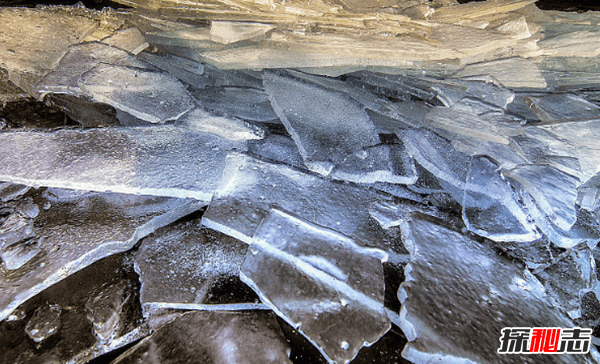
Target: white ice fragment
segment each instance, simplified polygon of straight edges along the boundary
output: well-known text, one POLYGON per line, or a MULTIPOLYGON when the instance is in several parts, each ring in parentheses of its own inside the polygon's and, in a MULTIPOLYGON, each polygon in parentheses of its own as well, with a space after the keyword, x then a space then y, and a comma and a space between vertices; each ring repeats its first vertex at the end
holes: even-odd
POLYGON ((212 115, 201 107, 196 107, 180 118, 177 123, 193 131, 208 133, 233 141, 240 141, 260 139, 264 138, 264 130, 254 125, 239 119, 230 117, 212 115))

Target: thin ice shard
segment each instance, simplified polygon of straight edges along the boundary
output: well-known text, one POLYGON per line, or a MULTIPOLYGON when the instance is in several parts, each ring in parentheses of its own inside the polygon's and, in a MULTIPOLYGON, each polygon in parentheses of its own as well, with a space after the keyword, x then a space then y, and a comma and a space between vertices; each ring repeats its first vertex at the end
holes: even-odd
POLYGON ((114 34, 109 37, 102 40, 102 44, 103 43, 119 48, 136 55, 142 51, 149 46, 146 42, 143 34, 136 28, 130 28, 118 31, 114 34))
POLYGON ((240 241, 201 226, 198 219, 187 222, 181 222, 157 230, 153 236, 142 240, 140 247, 134 255, 135 266, 142 282, 140 302, 146 313, 156 304, 175 304, 191 308, 196 305, 208 308, 211 304, 254 303, 256 296, 248 297, 247 291, 251 291, 240 282, 238 277, 248 246, 240 241), (227 288, 237 291, 230 295, 227 288))
MULTIPOLYGON (((573 321, 548 304, 548 298, 542 284, 528 271, 514 265, 511 260, 500 256, 491 248, 443 226, 441 222, 420 214, 408 214, 402 226, 403 241, 411 255, 411 260, 405 269, 406 281, 402 283, 398 295, 403 305, 400 314, 402 322, 401 327, 409 341, 403 352, 403 357, 413 362, 426 362, 430 361, 472 363, 539 363, 539 358, 528 355, 502 355, 497 353, 501 331, 504 327, 574 327, 573 321), (477 332, 476 338, 471 334, 477 332)), ((543 362, 552 363, 593 363, 592 354, 582 355, 546 355, 543 362)))
POLYGON ((179 81, 169 74, 128 67, 105 64, 100 64, 85 73, 78 83, 83 93, 91 97, 96 101, 106 103, 143 120, 154 123, 163 123, 169 120, 176 120, 196 104, 185 88, 179 81))
POLYGON ((37 247, 40 252, 14 271, 4 271, 0 276, 0 318, 4 318, 23 302, 55 283, 80 270, 100 259, 129 249, 141 238, 149 234, 156 229, 167 224, 200 208, 198 202, 188 200, 99 193, 75 194, 66 190, 50 190, 37 196, 37 201, 46 209, 40 209, 39 216, 29 219, 34 225, 32 232, 37 240, 37 247))
POLYGON ((464 198, 461 202, 463 207, 463 219, 467 228, 477 234, 496 241, 506 241, 529 242, 540 238, 539 234, 522 207, 517 201, 516 197, 508 182, 502 179, 497 166, 484 157, 474 157, 471 162, 469 172, 467 177, 464 198))
POLYGON ((292 364, 289 358, 290 350, 272 313, 263 312, 228 312, 188 312, 169 322, 160 328, 151 336, 141 341, 118 357, 113 363, 117 364, 136 363, 140 361, 151 364, 165 363, 165 358, 171 362, 230 364, 292 364))
POLYGON ((245 150, 244 142, 229 141, 214 135, 191 131, 185 127, 162 126, 149 128, 125 128, 78 130, 65 130, 53 132, 17 132, 0 134, 0 180, 33 185, 101 191, 107 191, 199 199, 209 202, 220 181, 220 173, 223 169, 226 155, 233 150, 245 150))
POLYGON ((379 250, 360 247, 351 239, 331 230, 309 223, 278 210, 271 210, 254 236, 241 271, 241 278, 256 290, 264 302, 268 303, 281 316, 311 341, 331 363, 348 363, 355 357, 362 346, 369 346, 377 341, 391 326, 383 305, 383 271, 381 263, 387 260, 387 255, 379 250))
POLYGON ((571 94, 553 94, 545 96, 526 96, 525 100, 532 110, 542 121, 549 122, 570 121, 596 119, 600 119, 600 107, 595 104, 590 102, 579 96, 571 94))
POLYGON ((496 123, 491 122, 475 114, 468 112, 450 109, 442 107, 434 107, 427 115, 424 122, 431 127, 443 129, 450 132, 480 139, 490 142, 502 144, 508 144, 509 140, 505 133, 498 127, 496 123))
POLYGON ((379 144, 379 137, 365 110, 357 103, 341 94, 330 91, 290 77, 286 77, 267 71, 264 75, 264 84, 274 109, 297 144, 306 165, 313 171, 326 175, 337 165, 341 164, 347 156, 367 147, 379 144))
POLYGON ((207 87, 200 89, 192 89, 191 93, 203 107, 210 111, 222 113, 246 120, 262 122, 280 123, 279 119, 272 107, 267 95, 264 91, 245 87, 207 87))
POLYGON ((512 58, 502 59, 468 65, 457 72, 454 76, 459 77, 486 75, 490 75, 498 81, 505 87, 514 88, 528 88, 541 89, 546 88, 547 84, 544 78, 535 64, 525 58, 512 58))
POLYGON ((248 142, 248 151, 259 158, 279 162, 301 169, 305 170, 309 169, 304 164, 302 157, 298 151, 297 146, 291 138, 282 135, 274 134, 268 134, 263 140, 252 140, 248 142))
POLYGON ((556 226, 564 230, 568 230, 574 225, 577 218, 575 203, 577 199, 577 189, 581 183, 577 178, 560 171, 553 167, 545 165, 523 165, 517 167, 512 170, 502 172, 508 177, 520 183, 529 193, 535 200, 541 209, 556 226))
POLYGON ((236 42, 261 36, 274 28, 274 26, 269 24, 233 22, 225 21, 213 21, 211 24, 210 33, 210 37, 213 41, 224 44, 236 43, 236 42))
POLYGON ((303 216, 310 222, 339 232, 351 238, 360 245, 380 248, 387 251, 394 250, 396 245, 369 215, 368 208, 371 202, 382 197, 372 191, 358 188, 348 184, 334 182, 305 173, 281 164, 269 164, 241 154, 231 154, 228 158, 221 185, 204 216, 202 221, 205 226, 234 237, 247 243, 251 243, 252 239, 262 220, 267 217, 272 206, 276 206, 297 216, 303 216))
POLYGON ((187 113, 178 120, 177 124, 196 132, 208 133, 233 141, 240 141, 260 139, 264 138, 264 130, 247 122, 235 118, 212 115, 200 107, 199 106, 187 113))
POLYGON ((369 183, 382 182, 400 184, 412 184, 417 180, 417 176, 413 160, 408 156, 404 147, 402 144, 390 144, 388 145, 380 145, 366 148, 349 156, 339 165, 334 168, 330 174, 330 178, 358 183, 369 183))
POLYGON ((204 75, 204 66, 202 63, 190 60, 170 54, 157 54, 149 52, 142 52, 137 55, 137 58, 171 74, 173 76, 187 84, 197 87, 205 87, 208 81, 204 75))

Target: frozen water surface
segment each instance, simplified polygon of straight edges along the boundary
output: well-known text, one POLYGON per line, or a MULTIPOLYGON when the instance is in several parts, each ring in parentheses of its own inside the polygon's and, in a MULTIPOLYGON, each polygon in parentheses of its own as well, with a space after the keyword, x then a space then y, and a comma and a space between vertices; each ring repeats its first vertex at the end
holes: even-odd
POLYGON ((362 346, 374 344, 391 326, 383 306, 383 270, 381 264, 388 256, 380 250, 364 248, 345 236, 326 228, 315 225, 278 210, 272 210, 262 223, 254 236, 241 271, 241 278, 258 292, 264 302, 270 304, 275 311, 316 345, 330 363, 347 363, 355 357, 362 346))

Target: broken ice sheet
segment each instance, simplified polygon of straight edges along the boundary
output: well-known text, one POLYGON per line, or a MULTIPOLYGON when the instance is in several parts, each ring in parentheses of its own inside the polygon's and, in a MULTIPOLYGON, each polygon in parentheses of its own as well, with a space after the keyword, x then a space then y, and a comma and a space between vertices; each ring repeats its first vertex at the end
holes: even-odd
MULTIPOLYGON (((200 208, 203 205, 193 200, 113 194, 109 193, 74 193, 69 190, 49 189, 42 193, 37 192, 35 201, 40 205, 38 216, 30 220, 33 225, 32 232, 38 252, 23 262, 23 254, 14 254, 10 246, 2 249, 3 264, 0 276, 0 319, 4 318, 20 304, 51 285, 104 257, 130 249, 141 238, 151 233, 155 229, 165 225, 200 208)), ((31 244, 28 240, 16 244, 31 244)), ((17 210, 11 215, 22 215, 17 210)), ((0 228, 5 230, 6 221, 0 228)))
POLYGON ((140 274, 140 279, 142 283, 140 299, 146 313, 149 306, 158 306, 175 307, 179 304, 189 308, 194 307, 194 303, 209 310, 211 304, 254 303, 256 298, 250 289, 244 286, 238 277, 248 246, 240 241, 200 225, 200 218, 179 222, 157 230, 152 237, 143 239, 138 250, 134 255, 136 271, 140 274), (235 292, 224 294, 228 287, 235 292))
POLYGON ((535 271, 535 276, 539 278, 557 304, 574 319, 582 317, 580 297, 586 292, 593 290, 597 283, 595 267, 593 260, 592 252, 587 244, 583 243, 569 249, 547 266, 539 269, 535 271))
POLYGON ((128 344, 147 335, 147 329, 141 321, 142 317, 138 299, 138 277, 133 271, 129 258, 124 254, 118 254, 101 260, 66 278, 23 303, 5 320, 0 323, 0 347, 3 362, 17 364, 42 363, 47 362, 81 364, 86 363, 94 358, 128 344), (40 338, 45 335, 45 339, 38 343, 28 336, 36 326, 39 330, 34 338, 40 338), (109 336, 112 340, 102 340, 95 332, 94 326, 109 336), (40 315, 35 312, 44 313, 40 315))
POLYGON ((271 160, 289 165, 300 169, 307 170, 302 158, 298 151, 297 146, 291 138, 282 135, 268 133, 263 140, 250 140, 248 143, 248 151, 261 159, 271 160))
POLYGON ((201 89, 194 89, 190 90, 191 94, 198 100, 198 103, 208 110, 213 112, 224 113, 228 115, 251 121, 280 123, 279 119, 272 107, 267 95, 264 91, 245 87, 206 87, 201 89))
POLYGON ((3 26, 0 30, 0 53, 2 57, 0 61, 0 67, 9 70, 9 79, 14 83, 32 95, 35 94, 31 86, 36 83, 44 73, 54 68, 67 49, 69 45, 79 43, 98 26, 98 22, 93 19, 67 11, 68 8, 38 8, 34 9, 1 7, 0 12, 0 22, 3 26))
POLYGON ((274 28, 274 26, 270 24, 221 21, 213 21, 211 24, 210 33, 210 37, 213 41, 224 44, 228 44, 237 42, 248 39, 254 38, 263 35, 274 28))
POLYGON ((144 35, 136 28, 132 26, 132 28, 125 29, 117 31, 112 35, 102 40, 102 44, 103 43, 122 49, 135 55, 139 53, 143 50, 149 46, 145 41, 144 35))
POLYGON ((474 157, 471 162, 466 182, 465 193, 462 203, 463 209, 463 219, 467 228, 479 235, 497 241, 530 242, 540 237, 533 223, 517 200, 516 196, 508 182, 502 179, 497 166, 485 157, 474 157))
POLYGON ((219 184, 226 156, 231 150, 245 150, 244 142, 230 141, 211 134, 196 132, 185 127, 166 126, 77 130, 61 130, 53 132, 12 132, 0 133, 0 180, 42 186, 176 197, 189 197, 208 202, 219 184))
POLYGON ((197 107, 187 113, 178 120, 176 124, 193 131, 213 134, 232 141, 241 141, 259 139, 264 138, 264 130, 245 121, 230 117, 212 115, 201 107, 197 107))
POLYGON ((161 327, 149 337, 141 341, 118 357, 113 363, 118 364, 145 362, 152 363, 180 363, 251 364, 291 364, 289 358, 290 350, 272 313, 256 311, 242 312, 188 312, 178 317, 161 327))
POLYGON ((349 184, 336 182, 305 173, 282 164, 270 164, 242 154, 230 154, 227 158, 227 163, 221 184, 202 219, 202 223, 208 227, 243 241, 249 244, 263 219, 268 215, 271 208, 276 206, 297 216, 303 216, 307 221, 339 232, 353 239, 360 245, 382 249, 391 254, 399 248, 398 241, 387 234, 369 214, 368 208, 371 202, 385 197, 371 190, 359 188, 349 184))
POLYGON ((82 94, 81 90, 78 83, 85 73, 94 67, 102 63, 148 69, 153 67, 138 60, 132 55, 125 51, 106 44, 95 42, 71 45, 66 53, 61 59, 57 67, 49 73, 45 75, 42 79, 36 86, 36 90, 42 94, 49 93, 66 93, 78 96, 82 94))
POLYGON ((153 123, 163 123, 170 120, 176 120, 195 105, 195 102, 186 89, 177 79, 166 73, 116 65, 100 64, 85 73, 78 83, 83 93, 91 97, 96 101, 108 104, 143 120, 153 123))
POLYGON ((535 64, 529 60, 518 57, 514 57, 467 65, 455 73, 453 77, 462 77, 486 75, 490 75, 505 87, 512 88, 542 89, 547 87, 546 81, 535 64))
POLYGON ((397 136, 402 140, 408 152, 417 162, 438 179, 446 183, 443 187, 458 201, 462 200, 468 168, 471 157, 457 151, 451 146, 450 142, 432 131, 427 129, 403 129, 396 131, 397 136))
POLYGON ((443 107, 434 107, 427 115, 425 119, 424 124, 454 133, 476 138, 491 142, 502 144, 508 144, 509 140, 506 132, 499 128, 497 124, 470 112, 455 110, 443 107))
POLYGON ((525 97, 525 101, 541 120, 547 122, 552 122, 573 120, 600 119, 600 107, 595 104, 590 102, 579 96, 571 94, 553 94, 544 96, 529 96, 525 97))
POLYGON ((575 203, 577 199, 577 189, 580 184, 578 179, 559 170, 553 167, 545 165, 522 165, 508 171, 503 171, 503 174, 521 184, 529 194, 533 197, 540 208, 556 226, 564 230, 569 230, 575 223, 577 216, 575 203))
POLYGON ((348 363, 355 357, 362 346, 369 346, 378 340, 391 326, 383 305, 384 293, 382 263, 387 260, 387 254, 379 250, 359 246, 352 239, 326 228, 310 223, 281 211, 273 209, 261 224, 254 236, 241 271, 241 278, 257 292, 263 301, 269 304, 277 313, 309 339, 331 363, 348 363))
POLYGON ((407 155, 405 147, 401 144, 384 144, 366 148, 349 156, 332 170, 330 177, 334 179, 349 181, 357 183, 368 183, 383 182, 401 184, 412 184, 417 180, 417 176, 413 160, 407 155))
POLYGON ((327 176, 335 166, 341 164, 347 156, 364 148, 378 144, 380 140, 374 126, 365 110, 361 105, 339 93, 333 92, 314 85, 308 84, 300 80, 270 72, 265 72, 263 76, 265 89, 269 95, 273 108, 296 143, 305 163, 311 170, 327 176))
MULTIPOLYGON (((402 305, 400 316, 402 320, 401 327, 409 341, 403 352, 403 357, 414 362, 424 362, 513 363, 539 363, 539 358, 526 355, 497 355, 502 327, 574 327, 573 323, 567 316, 548 304, 548 297, 542 285, 529 271, 517 267, 512 261, 497 254, 491 247, 477 242, 457 232, 443 226, 441 222, 421 214, 408 214, 402 226, 403 241, 411 255, 411 260, 405 269, 406 280, 401 285, 398 295, 402 305)), ((544 357, 544 363, 593 363, 592 354, 582 355, 548 355, 544 357)))

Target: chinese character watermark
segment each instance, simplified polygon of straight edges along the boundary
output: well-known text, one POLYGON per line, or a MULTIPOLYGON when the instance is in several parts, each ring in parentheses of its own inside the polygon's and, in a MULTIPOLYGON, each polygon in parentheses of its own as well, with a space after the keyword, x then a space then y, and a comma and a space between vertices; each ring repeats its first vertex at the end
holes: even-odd
POLYGON ((554 328, 509 327, 501 329, 500 346, 497 351, 500 354, 588 354, 590 349, 592 329, 584 328, 554 328))

